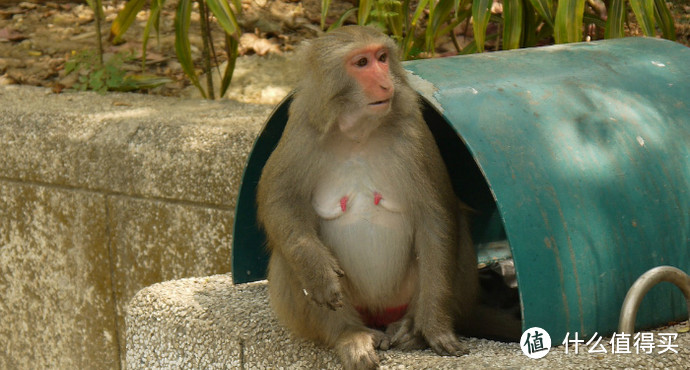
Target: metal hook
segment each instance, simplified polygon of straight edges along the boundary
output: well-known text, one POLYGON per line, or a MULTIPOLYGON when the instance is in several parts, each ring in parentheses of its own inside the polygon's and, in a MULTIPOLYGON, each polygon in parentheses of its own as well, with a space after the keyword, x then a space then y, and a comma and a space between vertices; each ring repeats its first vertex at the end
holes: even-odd
MULTIPOLYGON (((681 270, 671 266, 658 266, 646 272, 638 278, 629 290, 624 300, 621 310, 618 329, 619 333, 633 334, 636 316, 640 303, 648 291, 654 286, 663 281, 670 282, 679 287, 685 296, 689 317, 690 315, 690 276, 681 270)), ((690 327, 690 320, 688 324, 690 327)))

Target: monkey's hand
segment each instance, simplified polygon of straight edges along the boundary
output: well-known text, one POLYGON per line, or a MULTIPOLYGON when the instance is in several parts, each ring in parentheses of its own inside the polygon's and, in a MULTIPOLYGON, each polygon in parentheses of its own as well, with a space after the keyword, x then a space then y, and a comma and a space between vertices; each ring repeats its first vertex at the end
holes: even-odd
POLYGON ((391 343, 394 347, 406 350, 415 350, 430 347, 439 355, 445 355, 460 356, 468 354, 469 350, 462 344, 459 341, 451 328, 444 329, 439 327, 426 328, 415 328, 415 324, 413 315, 408 315, 399 321, 390 325, 387 330, 387 334, 392 335, 391 343))
POLYGON ((340 279, 345 274, 334 261, 314 268, 306 279, 303 279, 303 293, 315 303, 319 306, 325 306, 332 310, 335 310, 343 306, 342 293, 340 279))

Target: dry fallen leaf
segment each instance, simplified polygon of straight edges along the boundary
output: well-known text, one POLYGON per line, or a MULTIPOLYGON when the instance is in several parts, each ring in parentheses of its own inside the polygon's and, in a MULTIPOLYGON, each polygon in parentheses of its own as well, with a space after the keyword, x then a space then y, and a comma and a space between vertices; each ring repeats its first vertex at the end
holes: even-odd
POLYGON ((16 42, 21 41, 27 38, 24 34, 8 27, 7 27, 0 29, 0 42, 16 42))

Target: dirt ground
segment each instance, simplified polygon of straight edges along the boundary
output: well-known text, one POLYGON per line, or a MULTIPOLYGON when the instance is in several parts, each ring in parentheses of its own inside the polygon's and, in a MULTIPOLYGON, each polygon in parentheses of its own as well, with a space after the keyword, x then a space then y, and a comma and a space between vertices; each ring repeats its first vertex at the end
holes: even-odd
MULTIPOLYGON (((95 49, 96 33, 93 12, 84 2, 64 0, 22 2, 15 0, 0 0, 0 84, 23 84, 50 87, 57 92, 73 86, 76 81, 76 74, 65 75, 65 62, 82 49, 95 49)), ((240 22, 244 33, 240 41, 240 54, 232 85, 226 97, 248 102, 275 104, 294 86, 295 78, 285 57, 300 41, 318 35, 320 18, 320 0, 242 0, 243 7, 240 22)), ((176 1, 168 1, 162 12, 159 37, 152 36, 147 49, 145 73, 168 77, 172 82, 144 92, 164 95, 183 96, 199 95, 190 84, 176 58, 174 46, 174 21, 176 1)), ((104 40, 106 58, 121 52, 131 52, 140 59, 124 63, 123 68, 132 73, 141 73, 141 38, 149 12, 145 9, 137 18, 125 35, 123 43, 116 45, 104 40)), ((675 20, 678 42, 690 46, 690 6, 686 0, 674 0, 670 3, 675 20)), ((102 29, 106 40, 112 22, 125 4, 126 0, 103 0, 105 19, 102 29)), ((198 12, 194 12, 190 32, 193 56, 200 67, 201 42, 198 12)), ((214 24, 214 45, 219 65, 227 59, 223 49, 223 38, 219 27, 214 24)), ((331 7, 331 20, 352 6, 357 0, 333 0, 331 7)), ((443 54, 453 53, 448 41, 441 40, 438 51, 443 54)), ((464 31, 459 29, 460 37, 464 31)))

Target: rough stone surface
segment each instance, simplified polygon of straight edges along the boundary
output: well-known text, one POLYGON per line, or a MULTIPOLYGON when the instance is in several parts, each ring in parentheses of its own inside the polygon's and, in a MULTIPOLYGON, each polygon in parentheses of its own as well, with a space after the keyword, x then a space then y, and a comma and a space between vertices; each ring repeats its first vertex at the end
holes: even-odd
POLYGON ((169 199, 234 207, 246 159, 255 138, 272 107, 238 103, 230 101, 217 102, 127 94, 66 93, 55 95, 45 89, 13 86, 0 86, 0 159, 0 177, 54 184, 119 194, 169 199))
POLYGON ((246 104, 229 101, 218 102, 128 94, 65 93, 56 95, 45 89, 20 86, 0 86, 0 369, 72 368, 117 369, 124 365, 125 334, 124 306, 139 289, 160 281, 229 272, 231 268, 231 245, 234 208, 244 166, 253 143, 272 107, 246 104))
MULTIPOLYGON (((230 274, 178 280, 157 284, 140 291, 130 303, 127 316, 127 369, 188 368, 221 369, 247 368, 251 369, 276 368, 306 369, 313 368, 340 368, 340 362, 332 351, 291 335, 277 323, 269 307, 265 282, 233 286, 230 274)), ((690 360, 690 333, 679 333, 673 342, 678 352, 656 353, 661 349, 655 349, 653 354, 636 354, 631 342, 632 353, 611 354, 607 337, 600 342, 609 350, 604 354, 587 353, 587 347, 580 347, 579 354, 574 354, 572 345, 566 355, 564 346, 552 348, 547 356, 538 360, 531 359, 523 354, 518 343, 506 343, 474 338, 465 339, 472 353, 459 358, 438 356, 429 350, 405 352, 395 350, 379 351, 382 369, 421 369, 554 368, 580 369, 585 368, 686 368, 690 360)), ((663 328, 661 332, 678 332, 683 326, 663 328)), ((563 341, 559 338, 553 342, 563 341)))
MULTIPOLYGON (((136 199, 120 196, 113 196, 108 199, 110 243, 113 253, 113 270, 114 292, 117 303, 117 315, 119 323, 124 323, 124 315, 127 302, 142 288, 155 283, 181 277, 200 276, 223 273, 231 271, 231 248, 233 211, 143 199, 136 199)), ((124 341, 124 330, 120 330, 121 338, 124 341)))
POLYGON ((0 181, 0 369, 54 368, 59 369, 105 369, 118 367, 118 334, 114 315, 106 231, 105 196, 77 191, 55 189, 0 181))

